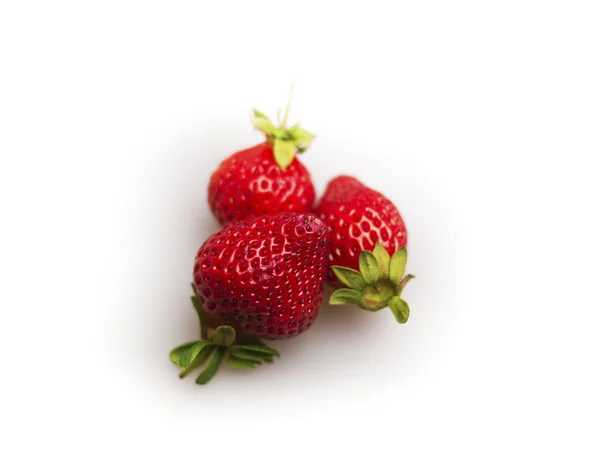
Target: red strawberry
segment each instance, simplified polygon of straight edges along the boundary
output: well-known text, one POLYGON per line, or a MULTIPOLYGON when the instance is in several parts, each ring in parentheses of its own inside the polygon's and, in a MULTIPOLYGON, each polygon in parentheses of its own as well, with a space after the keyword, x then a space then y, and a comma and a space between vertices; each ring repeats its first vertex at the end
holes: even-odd
POLYGON ((329 227, 332 232, 332 242, 329 260, 331 267, 328 273, 328 279, 338 286, 344 285, 352 289, 341 289, 332 295, 331 304, 356 304, 364 309, 375 311, 390 305, 398 321, 404 323, 408 318, 408 305, 399 296, 404 286, 413 276, 403 277, 406 264, 406 255, 407 231, 403 220, 398 210, 391 201, 378 192, 365 186, 355 178, 347 176, 338 176, 329 183, 324 194, 317 207, 315 212, 329 227))
MULTIPOLYGON (((229 365, 237 367, 250 367, 257 363, 273 360, 274 351, 260 342, 256 338, 279 339, 292 337, 306 330, 314 321, 321 307, 330 241, 326 225, 312 214, 285 213, 247 219, 229 224, 208 239, 197 252, 193 273, 196 296, 192 299, 203 324, 203 340, 193 343, 196 347, 181 346, 174 350, 170 358, 184 370, 183 376, 189 371, 188 366, 196 367, 206 360, 205 348, 214 350, 216 369, 225 357, 229 365), (198 352, 189 357, 191 347, 198 352), (193 362, 199 357, 200 363, 193 362)), ((197 381, 203 385, 211 377, 205 376, 197 381)), ((205 370, 213 371, 210 361, 205 370)))
MULTIPOLYGON (((331 253, 329 257, 330 263, 358 270, 358 258, 361 250, 372 250, 377 242, 381 243, 384 248, 391 255, 398 249, 407 245, 407 232, 403 219, 394 204, 380 193, 365 186, 355 178, 348 176, 339 176, 330 181, 323 196, 315 210, 315 214, 321 218, 327 225, 333 229, 331 253)), ((331 270, 328 274, 328 279, 334 283, 337 279, 331 270)))
POLYGON ((315 190, 309 173, 305 166, 296 158, 284 169, 275 161, 273 145, 267 141, 248 149, 237 152, 222 162, 218 168, 212 175, 209 185, 209 203, 213 213, 221 224, 243 219, 247 217, 287 212, 311 212, 315 198, 315 190))
POLYGON ((208 190, 208 197, 211 210, 221 224, 243 219, 247 217, 286 212, 312 212, 315 196, 315 192, 308 169, 295 157, 296 152, 304 152, 315 136, 296 125, 288 128, 285 126, 289 108, 289 103, 283 122, 278 128, 263 114, 255 110, 253 121, 254 126, 266 134, 266 141, 248 149, 237 152, 223 161, 211 177, 208 190))

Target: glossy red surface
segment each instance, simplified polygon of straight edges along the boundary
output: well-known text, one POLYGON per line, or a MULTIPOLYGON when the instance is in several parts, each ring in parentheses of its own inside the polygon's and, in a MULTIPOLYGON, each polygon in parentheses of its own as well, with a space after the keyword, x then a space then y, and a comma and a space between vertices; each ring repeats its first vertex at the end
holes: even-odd
POLYGON ((312 214, 283 214, 253 218, 230 224, 208 239, 197 252, 193 275, 202 305, 208 313, 213 325, 226 324, 245 334, 274 339, 294 336, 306 330, 314 321, 321 307, 330 241, 326 225, 312 214))
MULTIPOLYGON (((358 270, 358 263, 360 252, 366 250, 372 251, 376 243, 380 242, 391 256, 397 249, 407 246, 407 231, 403 220, 398 210, 393 203, 380 193, 365 186, 355 178, 347 176, 340 176, 330 181, 322 198, 316 208, 315 213, 322 221, 326 223, 332 232, 331 238, 332 242, 330 252, 328 257, 330 265, 337 265, 358 270)), ((330 269, 327 276, 330 281, 337 282, 335 275, 330 269)))
POLYGON ((237 152, 223 161, 211 177, 208 190, 208 197, 211 210, 221 224, 243 219, 247 217, 287 212, 311 212, 315 201, 315 191, 309 172, 296 156, 291 164, 283 171, 277 164, 274 159, 271 145, 267 141, 251 148, 237 152))

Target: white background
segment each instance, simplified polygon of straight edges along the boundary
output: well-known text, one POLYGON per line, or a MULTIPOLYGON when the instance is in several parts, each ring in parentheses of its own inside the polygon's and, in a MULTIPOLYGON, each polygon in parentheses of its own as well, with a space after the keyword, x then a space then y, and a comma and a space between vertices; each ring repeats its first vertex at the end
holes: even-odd
POLYGON ((597 1, 294 1, 103 1, 0 1, 0 274, 0 374, 1 449, 40 448, 57 443, 62 448, 311 448, 326 445, 372 448, 599 448, 599 289, 600 12, 597 1), (291 116, 319 136, 302 160, 311 169, 319 194, 332 176, 353 173, 397 203, 409 227, 409 270, 418 276, 404 292, 413 312, 406 326, 396 326, 389 311, 371 314, 350 308, 325 308, 312 330, 293 340, 273 344, 284 352, 280 361, 247 374, 225 369, 206 387, 195 386, 194 377, 181 381, 167 356, 173 346, 196 337, 196 320, 188 299, 194 252, 216 226, 206 203, 207 179, 222 158, 261 140, 248 121, 253 107, 273 115, 284 105, 291 82, 297 85, 291 116))

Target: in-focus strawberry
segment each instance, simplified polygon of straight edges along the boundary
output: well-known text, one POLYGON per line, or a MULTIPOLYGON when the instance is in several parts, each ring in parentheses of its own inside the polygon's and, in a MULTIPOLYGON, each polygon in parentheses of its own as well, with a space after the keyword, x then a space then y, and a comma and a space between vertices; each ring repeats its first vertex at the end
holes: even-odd
POLYGON ((398 210, 392 202, 380 193, 367 187, 355 178, 348 176, 338 176, 329 183, 314 213, 329 226, 331 232, 332 242, 329 257, 330 269, 327 277, 335 286, 347 286, 335 292, 330 299, 330 304, 355 304, 365 310, 376 311, 389 306, 399 323, 404 323, 408 319, 409 309, 405 301, 399 297, 406 283, 414 276, 404 274, 407 257, 406 249, 407 239, 407 231, 403 220, 398 210))
POLYGON ((202 340, 180 346, 172 352, 171 359, 183 369, 182 376, 206 361, 213 354, 197 382, 202 385, 210 379, 223 360, 233 367, 251 368, 258 363, 271 361, 276 352, 262 343, 259 338, 280 339, 296 336, 311 326, 318 314, 322 303, 330 240, 327 226, 313 214, 284 213, 250 218, 229 224, 208 239, 197 252, 193 273, 195 295, 192 299, 201 321, 202 340))
POLYGON ((296 153, 303 153, 315 137, 297 125, 287 128, 286 124, 289 108, 289 103, 282 123, 277 127, 262 113, 254 110, 253 125, 265 134, 266 141, 253 147, 235 153, 223 161, 211 177, 208 190, 208 198, 211 210, 221 224, 244 219, 248 217, 287 212, 311 212, 314 205, 315 191, 308 169, 296 158, 296 153))

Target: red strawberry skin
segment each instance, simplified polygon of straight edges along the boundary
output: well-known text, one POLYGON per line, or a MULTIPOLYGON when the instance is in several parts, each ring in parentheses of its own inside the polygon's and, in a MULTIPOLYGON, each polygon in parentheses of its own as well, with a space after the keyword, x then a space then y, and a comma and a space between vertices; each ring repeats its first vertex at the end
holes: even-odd
POLYGON ((325 224, 312 214, 284 213, 275 215, 250 218, 229 224, 206 241, 198 251, 195 261, 193 277, 202 305, 206 311, 211 326, 229 325, 235 328, 238 333, 270 339, 280 339, 294 336, 306 330, 315 320, 322 304, 330 241, 328 229, 325 224))
MULTIPOLYGON (((329 257, 330 264, 359 270, 359 255, 362 250, 372 251, 376 243, 380 242, 390 256, 398 249, 407 245, 407 231, 403 220, 398 210, 392 202, 380 193, 367 187, 355 178, 348 176, 339 176, 330 181, 323 196, 316 208, 315 214, 330 227, 332 242, 329 257)), ((341 286, 333 272, 329 269, 327 277, 330 281, 337 285, 341 286)))
POLYGON ((245 150, 239 151, 223 161, 211 177, 208 190, 208 198, 211 210, 219 222, 223 224, 244 219, 248 217, 287 212, 311 212, 315 201, 315 190, 308 170, 296 157, 284 171, 279 167, 275 161, 271 144, 267 141, 245 150))

